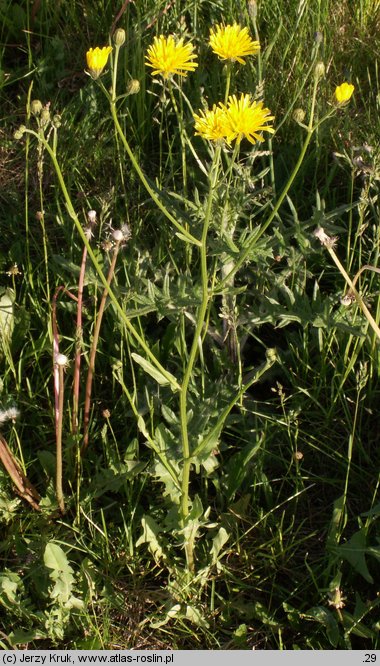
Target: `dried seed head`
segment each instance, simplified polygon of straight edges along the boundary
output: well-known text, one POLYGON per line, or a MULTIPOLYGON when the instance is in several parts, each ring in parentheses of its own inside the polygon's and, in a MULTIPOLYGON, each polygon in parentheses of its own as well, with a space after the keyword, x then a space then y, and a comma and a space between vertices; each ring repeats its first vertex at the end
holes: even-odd
POLYGON ((114 230, 112 234, 113 239, 117 242, 121 242, 123 239, 123 234, 121 230, 119 229, 115 230, 114 230))
POLYGON ((341 297, 340 301, 341 305, 345 306, 346 307, 350 306, 355 300, 355 296, 351 290, 349 290, 345 295, 341 297))
POLYGON ((59 353, 55 356, 55 362, 57 366, 65 368, 68 367, 69 363, 68 358, 66 355, 59 353))
POLYGON ((335 247, 338 240, 338 237, 331 237, 327 235, 322 227, 318 227, 314 232, 314 236, 320 240, 321 244, 329 249, 333 249, 335 247))
POLYGON ((18 409, 14 407, 9 407, 9 408, 2 410, 0 410, 0 425, 4 423, 9 420, 15 421, 19 415, 20 413, 18 409))
POLYGON ((97 218, 97 214, 95 210, 89 210, 87 214, 87 218, 89 223, 92 224, 96 224, 97 218))

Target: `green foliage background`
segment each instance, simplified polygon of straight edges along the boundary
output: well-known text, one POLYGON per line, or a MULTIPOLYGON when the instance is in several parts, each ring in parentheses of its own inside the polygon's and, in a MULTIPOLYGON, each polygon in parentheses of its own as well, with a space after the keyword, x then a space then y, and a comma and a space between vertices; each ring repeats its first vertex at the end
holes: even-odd
MULTIPOLYGON (((322 60, 326 71, 319 88, 320 115, 330 105, 336 85, 347 79, 355 85, 354 99, 316 132, 301 170, 281 209, 236 278, 237 326, 243 377, 258 379, 229 413, 221 432, 215 427, 238 390, 237 371, 221 341, 223 333, 218 301, 210 311, 210 335, 205 335, 189 396, 189 427, 193 443, 208 442, 192 470, 190 487, 193 500, 188 530, 180 528, 175 508, 180 493, 157 453, 147 444, 149 437, 177 470, 182 462, 176 396, 133 361, 141 353, 110 302, 107 306, 98 349, 92 408, 90 446, 78 471, 78 439, 70 433, 72 364, 66 372, 64 431, 64 485, 68 512, 58 515, 54 493, 55 451, 51 316, 52 297, 58 285, 75 292, 84 247, 67 212, 49 157, 44 154, 42 188, 38 178, 38 150, 33 140, 14 141, 13 133, 27 118, 30 100, 39 99, 61 118, 57 153, 70 195, 84 224, 88 209, 96 209, 100 221, 91 245, 104 272, 110 261, 103 245, 113 229, 128 222, 133 236, 121 252, 114 283, 120 305, 163 365, 177 377, 184 371, 199 297, 199 262, 194 248, 184 247, 163 215, 152 205, 116 135, 106 99, 84 71, 87 48, 107 43, 115 26, 126 29, 127 39, 120 56, 118 90, 125 90, 131 78, 139 80, 141 90, 122 105, 121 125, 145 174, 168 206, 198 237, 202 226, 202 208, 207 184, 192 156, 188 156, 186 192, 184 188, 178 120, 166 96, 144 67, 144 54, 154 35, 174 33, 192 39, 199 54, 199 67, 182 85, 194 109, 221 99, 224 89, 223 67, 207 46, 210 25, 237 21, 254 29, 245 1, 215 0, 108 2, 15 2, 0 0, 0 309, 0 406, 4 409, 16 404, 21 414, 17 422, 0 425, 3 436, 42 498, 39 514, 16 496, 7 472, 0 467, 0 645, 4 650, 12 646, 92 648, 261 649, 379 649, 379 386, 379 343, 356 306, 341 306, 345 282, 312 233, 318 225, 339 238, 336 252, 352 277, 364 264, 377 265, 379 249, 379 105, 378 65, 379 3, 374 0, 257 1, 257 25, 262 56, 233 71, 233 90, 261 95, 276 118, 274 139, 253 149, 246 145, 233 173, 229 214, 236 227, 234 242, 240 250, 249 234, 265 222, 298 159, 305 132, 292 117, 296 107, 309 112, 315 61, 322 60), (193 538, 196 545, 196 574, 188 577, 182 544, 193 538), (277 360, 265 374, 261 371, 274 348, 277 360), (133 413, 128 395, 132 395, 140 420, 133 413), (43 224, 35 215, 44 209, 43 224)), ((102 288, 90 261, 86 273, 84 360, 86 365, 102 288)), ((62 349, 72 360, 75 346, 75 303, 61 297, 58 313, 62 349)), ((209 249, 210 266, 234 251, 216 231, 226 192, 220 187, 209 249)), ((358 283, 374 317, 379 321, 378 274, 366 271, 358 283)), ((185 108, 181 115, 187 134, 192 135, 193 119, 185 108)), ((207 148, 196 138, 197 151, 207 163, 207 148)), ((102 80, 110 86, 109 71, 102 80)))

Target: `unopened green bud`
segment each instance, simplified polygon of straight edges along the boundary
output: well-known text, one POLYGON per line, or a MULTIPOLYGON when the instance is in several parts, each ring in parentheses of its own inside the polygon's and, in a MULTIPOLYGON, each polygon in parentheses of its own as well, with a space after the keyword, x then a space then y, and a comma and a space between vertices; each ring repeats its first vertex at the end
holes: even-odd
POLYGON ((53 117, 52 122, 54 128, 58 129, 61 125, 61 117, 59 114, 55 114, 53 117))
POLYGON ((138 80, 134 79, 132 79, 129 83, 127 87, 127 95, 131 95, 136 94, 140 91, 140 83, 138 80))
POLYGON ((320 62, 317 63, 315 67, 315 77, 318 79, 322 78, 325 74, 325 67, 324 63, 320 61, 320 62))
POLYGON ((42 127, 46 127, 50 120, 50 113, 49 108, 50 107, 46 106, 42 108, 40 115, 40 119, 41 125, 42 127))
POLYGON ((16 140, 21 140, 23 136, 24 132, 24 126, 20 126, 20 128, 19 128, 14 132, 13 137, 16 140))
POLYGON ((298 108, 294 110, 293 115, 293 119, 298 123, 303 123, 303 122, 305 118, 305 112, 302 108, 298 108))
POLYGON ((41 101, 39 100, 34 100, 31 102, 30 109, 32 114, 36 116, 37 116, 41 113, 43 106, 41 101))
POLYGON ((115 32, 113 36, 114 43, 117 47, 121 47, 125 42, 126 38, 126 34, 124 29, 120 28, 118 28, 115 32))

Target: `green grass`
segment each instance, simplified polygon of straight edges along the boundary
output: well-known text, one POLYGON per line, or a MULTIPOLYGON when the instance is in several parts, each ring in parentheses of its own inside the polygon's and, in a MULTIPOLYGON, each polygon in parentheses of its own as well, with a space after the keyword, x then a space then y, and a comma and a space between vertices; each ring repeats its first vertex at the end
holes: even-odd
MULTIPOLYGON (((40 495, 40 511, 18 496, 8 471, 0 464, 0 647, 27 645, 31 648, 320 649, 379 649, 379 387, 379 341, 363 312, 363 302, 379 322, 378 273, 365 270, 355 286, 363 297, 347 308, 339 301, 347 286, 332 257, 313 235, 319 225, 338 239, 335 252, 352 279, 363 265, 377 266, 379 250, 379 99, 377 42, 380 8, 375 0, 355 3, 260 1, 255 23, 245 1, 131 2, 119 18, 111 2, 11 3, 0 1, 0 378, 0 410, 18 407, 19 418, 0 425, 2 436, 20 469, 40 495), (244 140, 233 164, 233 149, 218 151, 194 135, 192 113, 225 97, 225 69, 206 44, 211 25, 238 21, 260 36, 261 54, 232 69, 231 92, 260 95, 275 117, 275 137, 253 147, 244 140), (173 94, 150 76, 143 59, 155 35, 172 33, 194 41, 199 66, 173 94), (120 95, 134 78, 140 82, 139 93, 117 100, 118 133, 103 89, 83 72, 88 47, 108 44, 110 26, 125 28, 127 39, 120 52, 116 83, 120 95), (58 287, 57 312, 60 352, 67 355, 62 429, 64 513, 59 511, 56 496, 56 435, 54 407, 52 302, 58 287), (98 212, 84 279, 83 330, 78 432, 72 426, 74 362, 76 346, 76 303, 66 292, 76 296, 85 240, 79 231, 91 209, 98 212), (128 223, 132 236, 121 244, 98 338, 90 414, 88 448, 82 457, 86 377, 104 285, 112 258, 112 232, 128 223), (294 110, 304 109, 307 125, 312 109, 315 64, 326 66, 316 94, 315 121, 332 114, 312 135, 301 166, 282 204, 275 209, 296 165, 307 133, 294 119, 294 110), (55 152, 68 194, 66 200, 48 149, 31 134, 12 138, 21 124, 42 135, 29 104, 36 99, 49 106, 51 117, 42 137, 55 152), (356 92, 348 105, 333 112, 333 92, 343 80, 353 81, 356 92), (239 361, 231 358, 223 327, 223 304, 236 331, 239 361), (225 264, 235 265, 243 255, 242 266, 222 294, 218 288, 225 264), (202 248, 177 236, 173 220, 199 241, 206 224, 210 228, 202 248), (212 154, 218 177, 207 209, 212 154), (150 195, 128 155, 129 149, 146 177, 150 195), (212 296, 206 305, 202 261, 207 263, 207 286, 212 296), (198 323, 201 342, 193 334, 198 323)), ((100 81, 109 92, 115 52, 100 81)))

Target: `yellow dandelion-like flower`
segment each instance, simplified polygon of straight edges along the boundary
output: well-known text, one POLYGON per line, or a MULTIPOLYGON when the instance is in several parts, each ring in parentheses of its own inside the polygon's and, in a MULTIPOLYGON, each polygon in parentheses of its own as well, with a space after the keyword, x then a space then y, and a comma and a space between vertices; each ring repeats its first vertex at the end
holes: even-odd
POLYGON ((241 94, 240 100, 234 95, 229 97, 227 106, 221 103, 221 107, 225 114, 224 118, 226 138, 228 142, 236 139, 239 144, 243 138, 247 138, 253 144, 257 141, 264 141, 261 131, 267 131, 274 134, 273 126, 265 124, 275 119, 269 109, 264 107, 262 102, 251 101, 250 94, 241 94))
POLYGON ((192 61, 198 57, 194 52, 194 48, 191 42, 184 44, 182 37, 176 42, 173 36, 166 37, 162 35, 154 38, 153 44, 148 48, 146 59, 146 66, 153 68, 152 75, 160 74, 165 80, 171 77, 175 74, 185 77, 188 72, 192 72, 197 68, 198 63, 192 61))
POLYGON ((221 107, 214 105, 212 109, 208 109, 205 111, 200 111, 199 114, 193 114, 195 121, 195 134, 201 136, 205 139, 215 141, 219 141, 226 138, 226 132, 225 113, 221 107))
POLYGON ((107 63, 108 57, 112 50, 112 46, 102 47, 103 48, 96 47, 95 49, 91 48, 86 53, 87 66, 90 74, 93 79, 97 79, 99 77, 107 63))
POLYGON ((347 103, 350 99, 354 91, 354 86, 344 81, 340 86, 336 87, 335 94, 335 99, 338 104, 343 104, 347 103))
POLYGON ((257 53, 260 49, 260 45, 258 41, 253 41, 249 35, 247 27, 241 28, 236 22, 232 25, 218 25, 210 30, 210 36, 209 43, 213 51, 220 59, 225 60, 237 61, 244 65, 245 63, 244 57, 257 53))

